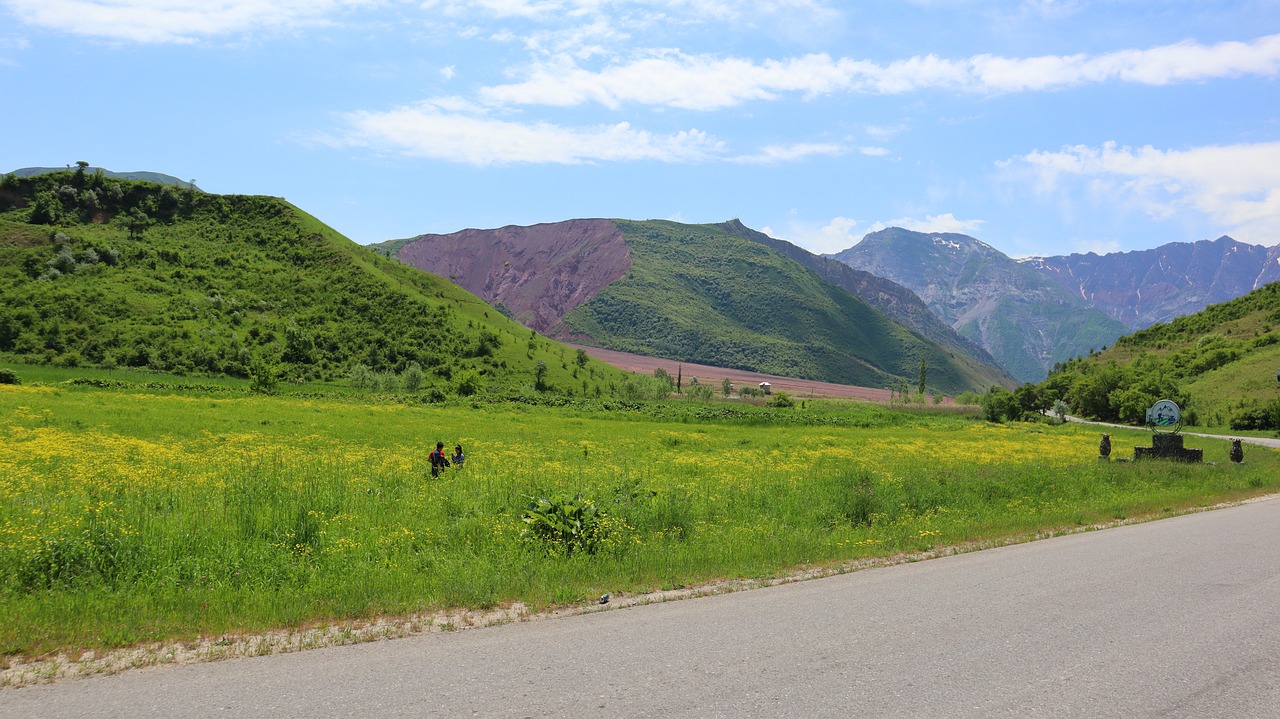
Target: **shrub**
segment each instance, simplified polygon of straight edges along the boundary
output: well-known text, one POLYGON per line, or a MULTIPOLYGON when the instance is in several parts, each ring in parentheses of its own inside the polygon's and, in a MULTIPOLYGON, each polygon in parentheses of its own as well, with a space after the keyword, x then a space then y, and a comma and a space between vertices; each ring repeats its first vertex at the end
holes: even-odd
POLYGON ((1070 409, 1066 402, 1060 399, 1054 401, 1052 408, 1052 413, 1059 423, 1066 422, 1070 409))
POLYGON ((20 379, 14 370, 10 368, 0 368, 0 384, 6 384, 17 385, 21 384, 20 379))
POLYGON ((350 370, 348 374, 348 381, 351 387, 358 389, 372 389, 374 377, 369 367, 361 363, 356 363, 350 370))
POLYGON ((687 399, 695 401, 709 401, 713 398, 715 393, 712 387, 708 385, 695 384, 690 386, 685 393, 687 399))
POLYGON ((1276 400, 1266 405, 1244 409, 1234 416, 1229 423, 1232 430, 1280 430, 1280 400, 1276 400))
POLYGON ((482 391, 484 386, 483 380, 478 372, 474 369, 467 369, 457 373, 455 381, 455 389, 458 395, 465 397, 474 395, 482 391))
POLYGON ((260 358, 255 358, 250 368, 250 387, 253 392, 270 395, 275 391, 278 379, 277 372, 275 365, 260 358))
POLYGON ((404 389, 409 392, 416 392, 421 388, 424 377, 422 367, 416 362, 411 362, 404 371, 401 378, 404 389))
POLYGON ((796 406, 794 400, 784 391, 777 391, 767 403, 768 406, 778 408, 787 408, 796 406))

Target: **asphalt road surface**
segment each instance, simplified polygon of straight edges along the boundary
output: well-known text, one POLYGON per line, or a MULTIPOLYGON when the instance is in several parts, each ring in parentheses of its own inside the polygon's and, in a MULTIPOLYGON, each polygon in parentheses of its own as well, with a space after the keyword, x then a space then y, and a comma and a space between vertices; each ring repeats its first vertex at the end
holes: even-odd
POLYGON ((717 717, 1280 717, 1280 498, 1226 509, 753 591, 547 620, 261 658, 155 669, 0 692, 1 717, 717 717))

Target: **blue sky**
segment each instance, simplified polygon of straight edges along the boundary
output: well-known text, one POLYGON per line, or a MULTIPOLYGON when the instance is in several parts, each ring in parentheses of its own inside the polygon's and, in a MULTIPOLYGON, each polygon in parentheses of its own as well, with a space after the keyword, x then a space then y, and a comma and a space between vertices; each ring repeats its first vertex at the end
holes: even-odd
POLYGON ((971 234, 1013 256, 1130 250, 1221 236, 1269 246, 1280 243, 1280 1, 1138 0, 870 0, 858 3, 799 0, 0 0, 0 171, 85 161, 114 170, 151 170, 194 180, 209 192, 281 195, 362 244, 435 232, 591 217, 717 222, 733 218, 817 252, 837 252, 884 225, 971 234))

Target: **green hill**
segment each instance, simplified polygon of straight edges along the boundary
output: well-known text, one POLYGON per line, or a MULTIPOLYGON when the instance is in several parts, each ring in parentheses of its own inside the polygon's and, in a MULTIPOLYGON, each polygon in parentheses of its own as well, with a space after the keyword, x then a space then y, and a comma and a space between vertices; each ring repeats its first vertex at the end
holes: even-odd
POLYGON ((207 373, 247 377, 258 367, 278 367, 280 379, 301 381, 342 379, 361 364, 376 373, 403 373, 416 363, 424 372, 424 388, 465 394, 483 387, 525 387, 539 382, 580 393, 623 377, 615 368, 587 359, 512 322, 454 283, 383 258, 351 241, 280 198, 217 195, 95 173, 66 171, 0 178, 0 352, 20 361, 68 366, 141 367, 178 374, 207 373))
POLYGON ((563 323, 572 336, 584 336, 604 347, 701 363, 865 386, 892 387, 903 383, 915 387, 922 358, 928 366, 928 385, 952 393, 1007 381, 999 371, 921 337, 779 252, 714 225, 689 225, 664 221, 617 221, 633 262, 622 278, 605 286, 596 296, 564 317, 563 323))
MULTIPOLYGON (((178 187, 178 188, 200 190, 192 181, 185 181, 167 174, 146 171, 116 172, 86 165, 85 172, 92 174, 100 174, 107 178, 137 180, 178 187)), ((29 167, 15 170, 10 173, 20 178, 60 172, 75 172, 75 168, 29 167)))
POLYGON ((1058 364, 1043 384, 1052 395, 1065 399, 1075 411, 1091 418, 1141 422, 1145 408, 1164 396, 1181 403, 1194 423, 1238 429, 1280 429, 1280 283, 1272 283, 1234 300, 1209 307, 1202 311, 1119 338, 1111 349, 1058 364))

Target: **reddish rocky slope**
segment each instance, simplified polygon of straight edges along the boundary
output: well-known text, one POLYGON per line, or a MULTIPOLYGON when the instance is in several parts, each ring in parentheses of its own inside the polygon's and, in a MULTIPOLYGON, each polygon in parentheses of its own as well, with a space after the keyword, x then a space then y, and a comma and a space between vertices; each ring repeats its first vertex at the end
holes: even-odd
POLYGON ((414 238, 400 249, 397 256, 403 263, 449 278, 491 304, 503 304, 519 322, 546 335, 556 335, 562 317, 594 297, 601 289, 623 276, 631 265, 631 258, 621 232, 610 220, 583 219, 525 227, 510 226, 494 230, 469 229, 446 235, 427 234, 414 238))

